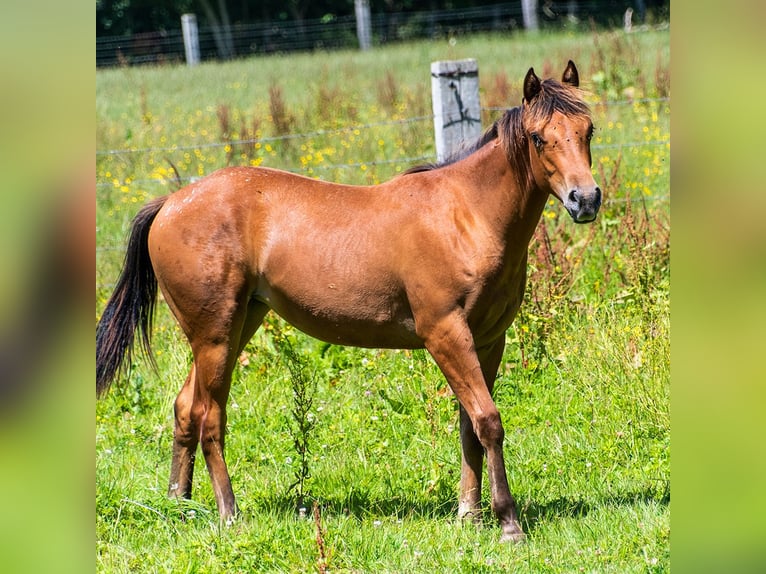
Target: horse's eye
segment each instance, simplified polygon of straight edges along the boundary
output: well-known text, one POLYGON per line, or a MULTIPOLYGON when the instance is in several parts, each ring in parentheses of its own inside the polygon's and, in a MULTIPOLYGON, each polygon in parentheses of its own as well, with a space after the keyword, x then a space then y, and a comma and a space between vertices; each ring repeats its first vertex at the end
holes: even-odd
POLYGON ((533 143, 538 150, 542 149, 543 146, 545 142, 537 132, 533 132, 530 134, 531 140, 532 138, 533 143))
POLYGON ((593 134, 595 129, 592 125, 586 134, 586 138, 588 142, 590 142, 593 136, 593 134))

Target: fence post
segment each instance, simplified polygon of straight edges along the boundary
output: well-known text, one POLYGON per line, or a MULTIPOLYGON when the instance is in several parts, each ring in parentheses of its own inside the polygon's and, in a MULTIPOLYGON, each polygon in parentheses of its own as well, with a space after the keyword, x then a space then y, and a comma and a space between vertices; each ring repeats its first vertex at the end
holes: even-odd
POLYGON ((437 161, 444 161, 458 151, 463 143, 477 139, 481 134, 481 113, 479 95, 478 66, 476 59, 467 59, 452 61, 437 61, 431 63, 433 112, 437 161))
POLYGON ((359 44, 361 50, 367 50, 371 48, 371 16, 369 0, 355 0, 355 11, 357 32, 359 44))
POLYGON ((195 14, 188 13, 182 15, 181 19, 186 61, 188 66, 196 66, 200 61, 199 40, 197 22, 195 14))
POLYGON ((522 12, 524 27, 528 30, 538 30, 537 5, 537 0, 522 0, 522 12))

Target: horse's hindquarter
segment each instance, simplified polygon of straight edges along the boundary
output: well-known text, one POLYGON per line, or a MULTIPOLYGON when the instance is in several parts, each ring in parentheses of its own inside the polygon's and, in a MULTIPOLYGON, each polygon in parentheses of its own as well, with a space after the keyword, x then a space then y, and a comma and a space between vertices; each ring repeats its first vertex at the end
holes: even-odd
POLYGON ((212 336, 225 333, 229 328, 232 311, 241 301, 249 281, 250 256, 252 251, 249 213, 253 204, 252 195, 243 192, 249 172, 241 169, 225 169, 216 172, 171 194, 154 220, 148 238, 148 246, 153 268, 163 295, 187 336, 191 338, 204 331, 212 336))

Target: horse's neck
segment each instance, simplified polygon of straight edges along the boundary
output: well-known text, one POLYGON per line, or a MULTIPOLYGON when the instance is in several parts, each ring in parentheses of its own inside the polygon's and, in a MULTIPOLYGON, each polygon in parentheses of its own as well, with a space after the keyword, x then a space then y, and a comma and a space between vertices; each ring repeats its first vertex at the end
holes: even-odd
POLYGON ((501 144, 496 139, 462 161, 460 172, 471 181, 466 187, 473 196, 470 202, 473 213, 482 213, 486 221, 490 223, 498 236, 513 244, 528 244, 539 221, 549 195, 538 188, 525 177, 519 177, 517 170, 525 169, 519 165, 511 165, 501 144))

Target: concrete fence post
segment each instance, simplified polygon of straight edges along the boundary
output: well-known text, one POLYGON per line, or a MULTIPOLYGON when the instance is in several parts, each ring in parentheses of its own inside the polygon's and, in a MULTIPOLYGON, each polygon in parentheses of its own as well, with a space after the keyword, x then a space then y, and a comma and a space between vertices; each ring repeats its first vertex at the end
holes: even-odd
POLYGON ((199 39, 197 21, 195 14, 188 13, 181 16, 182 30, 185 52, 186 62, 189 67, 197 65, 200 61, 199 39))
POLYGON ((452 61, 436 61, 431 64, 433 112, 437 161, 444 161, 457 152, 463 143, 469 143, 481 136, 481 113, 479 93, 478 66, 476 59, 467 59, 452 61))

